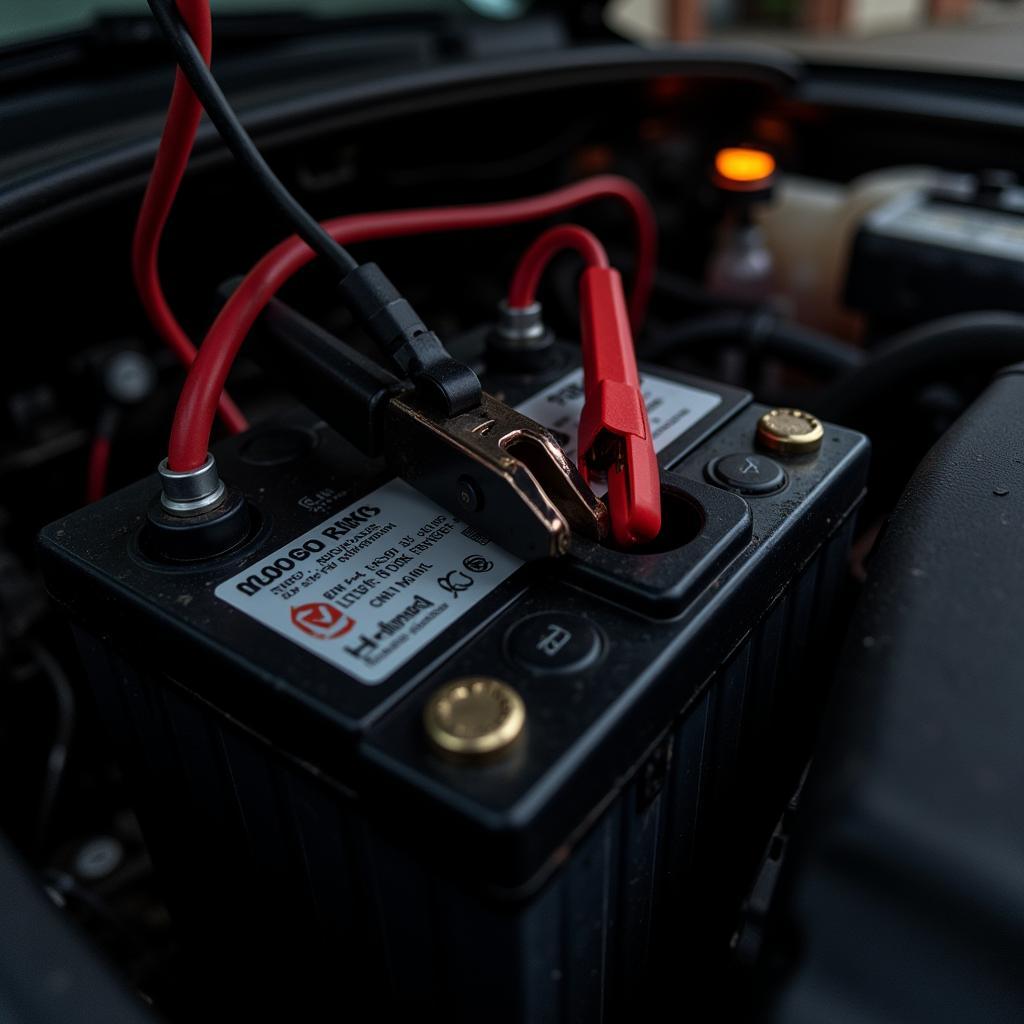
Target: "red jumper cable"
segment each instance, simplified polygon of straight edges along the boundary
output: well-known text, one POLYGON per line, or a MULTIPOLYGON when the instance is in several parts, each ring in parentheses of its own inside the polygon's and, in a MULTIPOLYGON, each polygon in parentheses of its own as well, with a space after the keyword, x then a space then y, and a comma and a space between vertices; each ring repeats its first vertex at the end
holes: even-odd
MULTIPOLYGON (((196 127, 187 105, 200 97, 229 148, 257 179, 273 203, 291 220, 299 238, 288 239, 255 267, 223 311, 193 362, 177 408, 169 453, 159 469, 164 484, 160 503, 165 514, 188 515, 213 506, 226 491, 208 447, 212 421, 230 366, 249 328, 278 288, 317 252, 340 271, 347 303, 389 353, 394 329, 405 344, 396 360, 406 373, 415 370, 422 350, 432 357, 438 349, 442 376, 450 365, 461 368, 475 390, 460 378, 453 399, 442 383, 450 414, 441 424, 449 446, 461 458, 469 457, 454 421, 479 409, 466 407, 466 402, 502 404, 480 393, 479 382, 471 370, 453 361, 435 335, 406 322, 413 311, 373 264, 361 266, 342 246, 336 232, 360 225, 369 237, 515 222, 532 218, 552 197, 474 209, 396 212, 392 215, 342 218, 330 225, 317 225, 278 181, 223 98, 208 68, 208 54, 178 7, 183 5, 196 22, 209 18, 208 0, 149 0, 158 22, 173 46, 181 69, 191 88, 178 91, 184 107, 169 110, 167 129, 144 205, 134 251, 136 277, 151 317, 163 327, 178 328, 162 296, 156 270, 156 249, 167 213, 183 172, 196 127), (428 337, 419 347, 412 343, 424 333, 428 337), (389 305, 393 292, 397 312, 389 305)), ((486 461, 493 478, 488 482, 500 491, 515 491, 532 523, 538 516, 548 555, 561 553, 568 535, 570 515, 540 490, 533 500, 521 491, 503 460, 486 461)), ((639 323, 651 287, 654 264, 654 219, 645 198, 630 184, 623 197, 621 180, 614 182, 634 216, 639 250, 634 285, 632 313, 639 323)), ((545 456, 573 495, 573 511, 600 536, 603 517, 608 513, 554 443, 545 456)), ((615 441, 608 443, 608 466, 595 438, 592 467, 632 478, 623 447, 616 462, 615 441)), ((641 539, 647 521, 630 511, 631 521, 622 523, 621 536, 625 542, 641 539), (635 520, 640 532, 630 532, 635 520)), ((168 343, 186 360, 194 350, 179 329, 166 331, 168 343)), ((617 274, 614 286, 628 336, 627 306, 617 274)), ((569 205, 586 200, 577 194, 569 205)))
MULTIPOLYGON (((186 168, 203 109, 182 71, 178 69, 157 154, 139 213, 132 244, 132 273, 140 300, 155 331, 187 368, 196 358, 196 350, 169 307, 160 282, 158 260, 160 243, 165 226, 186 168)), ((177 0, 177 6, 205 60, 209 63, 212 47, 212 34, 209 0, 177 0)), ((226 393, 219 396, 219 409, 223 422, 232 433, 242 432, 248 426, 245 416, 226 393)))
MULTIPOLYGON (((657 247, 657 229, 653 212, 643 192, 632 182, 612 174, 587 179, 534 197, 486 204, 391 211, 350 215, 327 221, 322 225, 336 240, 348 243, 445 231, 497 227, 541 219, 600 198, 614 198, 625 204, 632 220, 636 241, 636 262, 630 306, 632 322, 637 330, 642 323, 653 284, 657 247)), ((229 299, 211 327, 190 370, 177 407, 169 445, 168 464, 172 470, 186 472, 202 466, 206 458, 216 403, 221 394, 234 360, 246 336, 270 300, 290 278, 315 257, 311 249, 294 235, 275 246, 253 267, 229 299)))
POLYGON ((592 233, 576 225, 559 225, 541 234, 522 257, 509 288, 508 304, 511 309, 531 306, 543 270, 554 255, 569 248, 578 252, 587 264, 580 281, 581 330, 585 399, 580 421, 578 467, 587 482, 602 472, 606 473, 613 538, 622 546, 633 546, 654 539, 661 528, 661 496, 658 464, 642 392, 620 273, 610 267, 603 246, 592 233))
MULTIPOLYGON (((637 256, 629 310, 636 330, 642 323, 653 284, 657 250, 657 230, 654 215, 645 196, 630 180, 605 174, 538 196, 509 202, 429 210, 411 210, 337 218, 324 226, 340 240, 350 235, 354 240, 502 225, 540 218, 597 198, 610 197, 623 201, 633 219, 637 256)), ((250 272, 209 333, 203 356, 184 389, 170 443, 169 465, 182 471, 204 464, 212 422, 211 402, 217 403, 225 425, 233 434, 248 428, 246 418, 222 388, 241 342, 267 301, 314 254, 294 235, 274 248, 250 272)), ((168 305, 160 282, 158 261, 160 240, 189 159, 202 109, 184 74, 178 69, 162 137, 136 225, 132 248, 132 271, 140 300, 156 332, 186 367, 194 363, 198 354, 168 305)), ((213 48, 209 0, 177 0, 178 8, 207 63, 213 48)))
POLYGON ((107 407, 101 411, 96 429, 90 446, 87 463, 86 492, 86 503, 91 503, 99 500, 105 495, 112 447, 112 437, 119 417, 114 409, 107 407))

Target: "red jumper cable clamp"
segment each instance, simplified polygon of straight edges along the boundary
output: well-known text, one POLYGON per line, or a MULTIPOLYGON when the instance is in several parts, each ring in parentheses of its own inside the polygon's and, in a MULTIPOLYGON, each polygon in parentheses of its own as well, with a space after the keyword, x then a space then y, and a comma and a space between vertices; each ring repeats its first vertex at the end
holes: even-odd
POLYGON ((603 473, 609 487, 608 502, 613 538, 620 546, 634 546, 654 539, 661 527, 661 496, 659 470, 639 378, 627 305, 619 273, 609 266, 607 255, 599 240, 588 230, 572 223, 553 226, 536 239, 521 258, 510 285, 507 306, 513 309, 524 309, 534 304, 540 277, 552 257, 568 248, 577 251, 586 264, 580 283, 581 335, 583 357, 585 401, 580 420, 578 467, 586 483, 603 473))
POLYGON ((584 271, 580 284, 581 322, 585 399, 579 426, 579 469, 588 483, 598 472, 606 475, 612 534, 618 545, 629 546, 651 541, 661 528, 661 495, 659 470, 635 357, 634 347, 620 275, 614 268, 591 266, 584 271))

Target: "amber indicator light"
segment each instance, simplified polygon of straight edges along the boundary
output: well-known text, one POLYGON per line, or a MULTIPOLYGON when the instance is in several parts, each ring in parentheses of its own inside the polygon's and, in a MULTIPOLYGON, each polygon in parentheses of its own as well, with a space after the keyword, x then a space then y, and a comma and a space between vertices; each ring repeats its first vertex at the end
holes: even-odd
POLYGON ((715 177, 720 185, 725 188, 742 191, 767 187, 776 169, 776 159, 769 153, 763 150, 747 147, 726 147, 718 151, 714 160, 715 177))

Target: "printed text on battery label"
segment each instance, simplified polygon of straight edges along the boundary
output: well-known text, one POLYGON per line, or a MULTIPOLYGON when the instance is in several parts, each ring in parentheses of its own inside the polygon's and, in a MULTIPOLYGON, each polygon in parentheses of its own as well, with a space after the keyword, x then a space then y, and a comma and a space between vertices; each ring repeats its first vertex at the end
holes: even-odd
MULTIPOLYGON (((498 587, 522 562, 400 480, 394 479, 216 587, 217 597, 368 686, 382 683, 498 587)), ((721 401, 719 396, 661 378, 644 376, 642 383, 656 449, 660 450, 687 431, 721 401)), ((552 430, 573 459, 576 451, 576 429, 583 400, 582 370, 573 370, 517 408, 552 430)), ((539 641, 538 652, 554 659, 573 636, 556 625, 539 641)), ((301 500, 302 507, 317 512, 335 491, 327 488, 301 500)))
POLYGON ((368 685, 382 682, 430 641, 509 577, 522 562, 494 545, 402 481, 394 480, 217 587, 216 596, 368 685))

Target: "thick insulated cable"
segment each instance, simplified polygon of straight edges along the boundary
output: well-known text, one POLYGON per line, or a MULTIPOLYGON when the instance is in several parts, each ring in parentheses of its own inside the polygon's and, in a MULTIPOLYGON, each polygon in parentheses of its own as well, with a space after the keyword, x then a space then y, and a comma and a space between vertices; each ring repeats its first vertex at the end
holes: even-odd
MULTIPOLYGON (((131 261, 134 281, 142 305, 156 333, 187 368, 195 358, 196 349, 176 319, 164 295, 159 274, 159 248, 163 232, 186 168, 203 109, 180 68, 176 73, 174 86, 158 151, 140 210, 133 237, 131 261)), ((209 62, 212 46, 212 35, 209 4, 204 0, 179 0, 179 9, 204 60, 209 62)), ((220 415, 231 432, 240 432, 248 427, 244 415, 226 393, 219 397, 220 415)))
POLYGON ((574 250, 581 256, 588 267, 608 268, 609 262, 605 250, 592 233, 576 225, 566 224, 554 227, 540 236, 522 256, 510 284, 508 302, 509 308, 523 308, 534 304, 541 276, 553 257, 567 250, 574 250))
MULTIPOLYGON (((242 125, 208 66, 208 60, 194 36, 175 0, 148 0, 150 8, 162 32, 171 44, 180 70, 231 153, 304 242, 333 267, 339 277, 345 277, 360 265, 317 221, 294 197, 270 168, 242 125)), ((207 8, 207 17, 209 5, 207 0, 195 0, 207 8)))
MULTIPOLYGON (((629 311, 634 330, 643 322, 657 261, 657 230, 654 214, 643 192, 631 180, 604 174, 537 196, 495 203, 442 208, 418 209, 350 215, 323 222, 323 227, 333 238, 349 243, 446 231, 502 227, 542 219, 599 199, 615 199, 625 204, 633 223, 637 254, 629 311)), ((215 408, 241 344, 267 304, 293 275, 314 258, 313 250, 294 235, 270 250, 250 271, 222 309, 206 336, 187 378, 178 403, 169 446, 168 465, 175 471, 189 471, 202 465, 206 457, 215 408)))
POLYGON ((833 377, 856 369, 864 363, 865 357, 861 350, 830 336, 780 317, 767 310, 721 310, 681 320, 678 325, 647 339, 642 348, 643 358, 651 360, 686 354, 695 350, 738 343, 749 353, 781 357, 811 371, 833 377))
POLYGON ((904 331, 881 343, 869 353, 862 366, 834 382, 816 402, 816 409, 836 422, 858 422, 876 410, 884 410, 887 403, 912 393, 914 389, 952 373, 960 377, 971 369, 990 371, 1024 359, 1024 314, 1010 312, 980 311, 943 317, 904 331))

